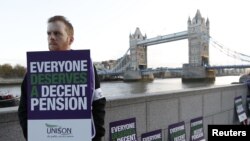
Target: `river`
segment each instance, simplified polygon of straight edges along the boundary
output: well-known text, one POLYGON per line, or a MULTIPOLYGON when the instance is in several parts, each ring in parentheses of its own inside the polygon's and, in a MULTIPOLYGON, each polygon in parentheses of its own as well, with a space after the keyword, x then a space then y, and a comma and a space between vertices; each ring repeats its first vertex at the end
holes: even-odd
MULTIPOLYGON (((190 88, 205 87, 211 87, 215 86, 231 84, 233 82, 238 82, 240 76, 224 76, 220 77, 216 77, 216 81, 213 83, 183 83, 181 82, 181 78, 177 78, 159 79, 155 79, 154 81, 150 82, 126 82, 121 81, 107 82, 103 82, 101 83, 101 87, 103 92, 106 97, 110 97, 117 96, 135 94, 144 93, 148 93, 164 91, 168 91, 186 89, 190 88)), ((12 93, 16 95, 20 95, 20 85, 10 85, 8 86, 0 86, 0 91, 10 91, 10 93, 12 93)))

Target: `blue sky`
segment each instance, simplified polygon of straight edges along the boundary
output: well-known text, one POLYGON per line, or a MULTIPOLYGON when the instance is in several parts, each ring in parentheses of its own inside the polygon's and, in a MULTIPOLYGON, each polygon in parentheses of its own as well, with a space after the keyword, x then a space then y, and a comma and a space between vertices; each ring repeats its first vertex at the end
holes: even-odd
MULTIPOLYGON (((91 49, 91 54, 94 61, 99 61, 112 59, 116 59, 124 55, 125 51, 129 48, 129 34, 134 32, 138 26, 142 33, 147 35, 148 38, 172 33, 187 30, 187 21, 189 16, 193 18, 198 8, 204 18, 209 18, 210 22, 210 35, 215 39, 226 47, 246 54, 250 54, 248 50, 249 43, 250 23, 249 16, 250 10, 248 6, 247 0, 236 1, 216 0, 121 0, 29 0, 0 0, 0 15, 1 23, 0 30, 1 32, 0 37, 1 41, 0 64, 6 63, 26 65, 26 51, 41 51, 48 50, 46 32, 48 18, 55 15, 64 15, 71 21, 75 29, 75 40, 72 46, 73 49, 91 49)), ((179 67, 188 62, 188 40, 179 41, 152 46, 148 47, 148 65, 155 68, 160 66, 179 67)), ((244 63, 233 59, 232 59, 221 53, 210 45, 210 63, 213 65, 238 64, 244 63)))

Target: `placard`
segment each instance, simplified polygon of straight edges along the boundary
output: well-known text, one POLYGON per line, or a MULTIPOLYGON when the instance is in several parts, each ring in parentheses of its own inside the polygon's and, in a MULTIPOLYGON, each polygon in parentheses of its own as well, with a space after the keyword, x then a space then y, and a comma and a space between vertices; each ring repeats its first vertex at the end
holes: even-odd
POLYGON ((186 134, 185 125, 184 121, 181 122, 169 125, 168 128, 168 137, 169 141, 186 141, 186 134))
POLYGON ((136 126, 136 119, 134 118, 129 118, 131 119, 127 119, 113 122, 110 123, 110 129, 109 127, 110 135, 109 140, 112 141, 137 141, 136 126))
POLYGON ((235 109, 238 116, 240 122, 242 122, 246 120, 247 118, 243 105, 242 100, 242 96, 237 96, 239 97, 235 97, 234 104, 235 102, 235 109))
POLYGON ((247 95, 247 106, 248 112, 248 116, 250 116, 250 95, 247 95))
POLYGON ((199 118, 191 119, 190 124, 190 141, 205 141, 204 133, 203 124, 203 118, 201 117, 197 117, 199 118))
POLYGON ((31 52, 27 52, 27 91, 28 113, 28 140, 45 141, 45 140, 54 141, 83 141, 81 140, 91 141, 92 129, 91 124, 91 107, 93 88, 94 90, 93 83, 93 66, 90 59, 90 50, 72 50, 70 51, 53 51, 31 52))
POLYGON ((141 141, 162 141, 162 133, 161 129, 157 130, 156 130, 142 134, 141 137, 141 141))

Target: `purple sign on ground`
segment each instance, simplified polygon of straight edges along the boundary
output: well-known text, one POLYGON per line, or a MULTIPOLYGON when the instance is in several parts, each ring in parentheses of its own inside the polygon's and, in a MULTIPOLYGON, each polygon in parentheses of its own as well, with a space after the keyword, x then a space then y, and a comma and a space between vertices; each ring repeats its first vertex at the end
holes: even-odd
POLYGON ((162 141, 162 132, 160 128, 159 130, 157 130, 145 133, 141 135, 141 141, 162 141))
POLYGON ((186 141, 186 136, 185 125, 184 121, 181 122, 169 125, 168 128, 168 140, 171 141, 186 141))
POLYGON ((203 117, 197 117, 199 118, 191 119, 190 124, 190 141, 202 141, 206 138, 204 137, 203 122, 203 117))
POLYGON ((90 50, 72 50, 68 51, 53 51, 31 52, 27 52, 27 85, 28 117, 28 124, 29 140, 38 139, 38 134, 42 140, 47 140, 49 139, 55 141, 64 138, 71 140, 77 140, 84 137, 91 141, 91 113, 92 95, 94 88, 93 66, 90 57, 90 50))
POLYGON ((110 123, 110 129, 109 127, 110 135, 109 140, 112 141, 137 141, 136 126, 136 119, 134 118, 129 118, 131 119, 127 119, 113 122, 110 123))

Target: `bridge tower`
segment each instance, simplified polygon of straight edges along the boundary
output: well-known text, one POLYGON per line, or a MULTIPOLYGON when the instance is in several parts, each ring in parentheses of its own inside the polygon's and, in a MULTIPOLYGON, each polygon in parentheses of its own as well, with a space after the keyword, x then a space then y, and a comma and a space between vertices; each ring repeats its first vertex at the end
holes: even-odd
POLYGON ((147 68, 147 46, 145 45, 139 45, 137 44, 138 42, 146 39, 147 38, 146 34, 144 37, 142 34, 139 28, 137 27, 134 33, 135 34, 133 34, 129 36, 130 42, 130 65, 124 74, 124 80, 127 81, 134 81, 144 79, 144 80, 148 78, 145 78, 150 76, 150 81, 153 75, 154 74, 145 75, 141 74, 141 71, 139 71, 147 68))
POLYGON ((137 27, 134 34, 130 35, 130 50, 131 64, 130 66, 132 70, 137 70, 146 69, 147 67, 147 47, 143 45, 137 45, 137 42, 140 41, 144 40, 148 37, 145 36, 147 35, 143 36, 139 28, 137 27))
POLYGON ((189 16, 188 21, 188 35, 189 55, 189 63, 183 65, 183 74, 182 79, 184 82, 187 81, 191 81, 210 80, 214 81, 215 79, 215 74, 213 70, 208 70, 204 67, 209 66, 209 36, 210 24, 208 18, 205 22, 205 20, 201 15, 200 11, 198 9, 195 17, 191 20, 189 16))

